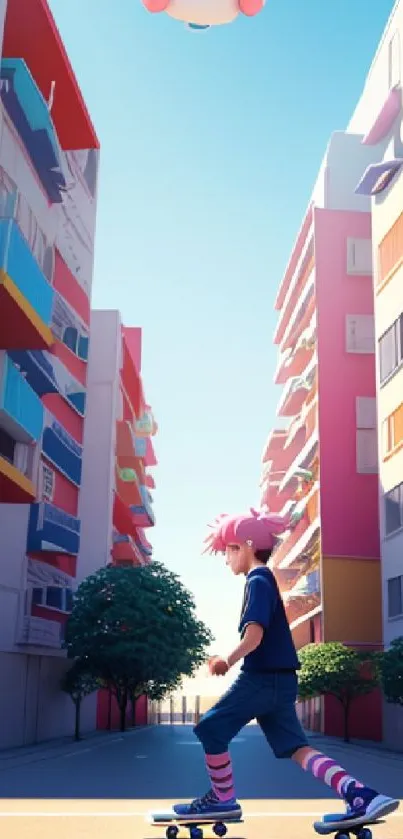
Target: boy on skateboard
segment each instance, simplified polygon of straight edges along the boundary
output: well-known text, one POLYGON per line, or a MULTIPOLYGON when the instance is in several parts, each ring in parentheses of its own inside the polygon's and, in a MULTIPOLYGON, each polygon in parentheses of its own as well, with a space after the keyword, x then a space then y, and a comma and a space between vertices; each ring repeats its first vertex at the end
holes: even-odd
POLYGON ((250 514, 239 516, 221 516, 206 541, 209 552, 226 554, 226 563, 235 575, 244 574, 246 581, 239 630, 241 638, 240 644, 225 658, 215 656, 208 664, 212 675, 225 675, 239 660, 243 659, 240 675, 226 693, 202 718, 194 730, 203 747, 211 788, 206 794, 190 803, 173 805, 173 814, 179 819, 194 821, 205 819, 229 820, 242 818, 241 806, 236 797, 229 746, 230 742, 245 725, 256 718, 277 759, 290 758, 333 789, 346 803, 346 815, 336 817, 339 825, 346 828, 383 818, 399 807, 399 801, 381 794, 355 779, 332 759, 310 747, 296 713, 298 658, 275 577, 267 565, 278 536, 287 529, 287 522, 280 517, 251 510, 250 514))

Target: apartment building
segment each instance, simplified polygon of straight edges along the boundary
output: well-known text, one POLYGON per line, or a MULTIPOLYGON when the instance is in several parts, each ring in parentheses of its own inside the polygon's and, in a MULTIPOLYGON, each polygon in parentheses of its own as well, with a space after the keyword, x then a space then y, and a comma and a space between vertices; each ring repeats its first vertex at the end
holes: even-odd
MULTIPOLYGON (((123 326, 119 312, 95 310, 91 312, 91 339, 88 368, 87 408, 84 441, 83 472, 80 498, 81 544, 77 578, 82 579, 108 563, 123 566, 139 566, 151 562, 152 550, 149 534, 155 523, 152 494, 155 484, 152 472, 157 462, 152 440, 158 429, 151 408, 146 401, 141 373, 142 359, 142 328, 123 326)), ((112 727, 119 724, 119 712, 115 702, 107 693, 99 692, 97 706, 97 726, 105 729, 111 719, 112 727)), ((136 704, 136 723, 146 723, 147 705, 141 698, 136 704)), ((129 723, 133 709, 128 708, 129 723)))
POLYGON ((73 712, 69 698, 60 693, 59 683, 66 664, 61 649, 65 622, 70 610, 80 548, 80 520, 78 512, 81 481, 95 221, 99 143, 62 42, 45 0, 8 0, 1 4, 0 167, 0 663, 3 677, 0 692, 0 716, 7 724, 0 728, 0 747, 15 746, 71 732, 73 712))
MULTIPOLYGON (((383 635, 386 648, 394 638, 403 637, 403 118, 402 95, 403 49, 403 4, 400 0, 395 5, 382 37, 367 78, 364 89, 348 128, 364 135, 363 142, 374 150, 374 162, 363 170, 356 186, 356 193, 370 196, 372 219, 372 248, 374 272, 374 298, 376 350, 377 408, 379 443, 379 495, 383 607, 383 635)), ((390 744, 403 746, 403 713, 402 708, 384 705, 384 738, 390 744)))
MULTIPOLYGON (((354 192, 362 171, 373 162, 373 148, 363 144, 360 134, 337 132, 331 137, 313 193, 274 302, 278 317, 274 340, 280 352, 274 381, 282 387, 277 410, 279 425, 270 432, 263 454, 261 502, 274 511, 290 514, 292 525, 273 554, 273 567, 285 599, 287 612, 297 649, 311 642, 339 640, 362 650, 382 647, 378 505, 378 478, 373 291, 372 286, 371 213, 370 198, 354 192)), ((304 704, 301 712, 308 727, 339 735, 342 728, 341 710, 328 696, 304 704)), ((381 712, 379 695, 357 701, 353 710, 352 733, 360 737, 381 738, 381 712)))

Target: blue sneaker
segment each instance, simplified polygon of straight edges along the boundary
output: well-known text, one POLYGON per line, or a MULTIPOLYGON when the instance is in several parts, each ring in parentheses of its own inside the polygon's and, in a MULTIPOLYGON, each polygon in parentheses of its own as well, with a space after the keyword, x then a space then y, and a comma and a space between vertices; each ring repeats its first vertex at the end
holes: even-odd
POLYGON ((368 824, 375 821, 384 819, 388 815, 395 811, 399 807, 400 801, 383 795, 368 787, 359 787, 352 781, 347 789, 344 797, 347 806, 345 813, 328 814, 324 816, 322 821, 314 824, 315 831, 321 834, 326 834, 332 831, 333 827, 335 831, 341 828, 349 829, 356 826, 368 824))
POLYGON ((202 818, 222 820, 237 820, 242 818, 242 809, 238 801, 234 798, 227 801, 220 801, 212 789, 209 792, 187 804, 174 804, 173 809, 174 814, 181 819, 187 818, 190 821, 197 821, 202 818))
POLYGON ((345 793, 345 799, 347 806, 347 810, 344 818, 349 820, 354 819, 360 819, 373 821, 384 818, 399 807, 400 801, 380 794, 376 791, 368 787, 359 787, 352 781, 349 785, 345 793))

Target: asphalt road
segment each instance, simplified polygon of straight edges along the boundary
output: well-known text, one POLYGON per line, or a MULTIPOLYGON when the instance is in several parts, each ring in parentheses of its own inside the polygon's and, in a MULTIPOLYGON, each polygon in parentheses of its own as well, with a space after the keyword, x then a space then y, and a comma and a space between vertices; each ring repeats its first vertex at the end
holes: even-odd
MULTIPOLYGON (((149 810, 166 808, 173 802, 189 799, 206 791, 208 784, 201 749, 189 726, 159 726, 130 732, 122 736, 115 733, 89 739, 79 744, 66 743, 0 753, 0 835, 11 839, 71 839, 105 839, 112 835, 118 839, 157 839, 164 836, 164 829, 149 827, 144 819, 149 810)), ((232 746, 237 793, 244 806, 245 824, 232 828, 228 837, 284 839, 306 839, 313 836, 312 821, 324 812, 337 810, 340 806, 329 789, 288 761, 276 761, 258 728, 253 726, 244 730, 232 746)), ((403 755, 323 741, 315 738, 312 745, 326 750, 355 776, 386 793, 403 798, 403 755)), ((374 832, 375 839, 403 839, 403 808, 374 832)))

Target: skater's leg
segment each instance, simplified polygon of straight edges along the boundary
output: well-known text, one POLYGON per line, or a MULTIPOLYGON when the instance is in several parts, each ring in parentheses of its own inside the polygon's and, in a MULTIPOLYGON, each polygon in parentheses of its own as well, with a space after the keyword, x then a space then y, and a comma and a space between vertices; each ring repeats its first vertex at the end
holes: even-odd
POLYGON ((338 795, 344 799, 347 805, 346 820, 367 818, 368 820, 381 819, 398 808, 399 801, 379 793, 355 778, 330 757, 308 746, 306 746, 295 751, 292 758, 297 764, 333 789, 338 795))
POLYGON ((175 805, 174 810, 177 814, 195 817, 209 813, 225 816, 240 817, 242 810, 236 799, 231 760, 229 752, 229 744, 240 730, 258 714, 258 708, 255 703, 262 693, 252 676, 241 674, 230 689, 223 696, 202 718, 194 730, 204 749, 207 770, 210 779, 211 791, 206 795, 188 804, 175 805))
POLYGON ((363 788, 364 784, 353 777, 335 761, 331 758, 316 750, 308 745, 299 749, 292 755, 292 759, 306 771, 310 772, 318 779, 322 781, 334 790, 340 797, 344 797, 349 785, 354 784, 356 789, 363 788))
POLYGON ((306 771, 310 771, 314 776, 325 783, 344 799, 347 805, 346 819, 362 819, 365 815, 368 819, 381 818, 399 807, 399 801, 380 794, 356 779, 334 760, 310 746, 296 713, 297 679, 287 674, 277 676, 277 692, 276 705, 273 711, 258 718, 258 722, 277 758, 291 758, 306 771))

